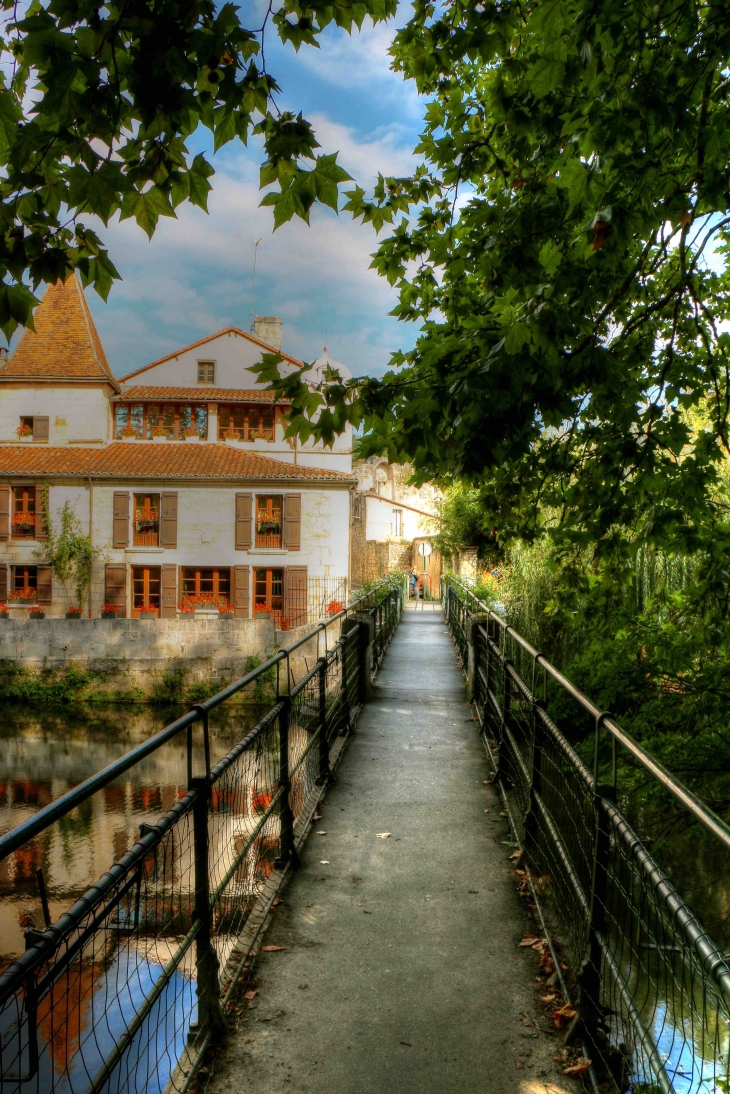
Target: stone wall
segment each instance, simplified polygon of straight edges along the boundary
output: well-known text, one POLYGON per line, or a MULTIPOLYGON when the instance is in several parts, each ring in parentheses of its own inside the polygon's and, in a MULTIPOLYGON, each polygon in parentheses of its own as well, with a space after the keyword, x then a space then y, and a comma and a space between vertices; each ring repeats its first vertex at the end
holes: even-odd
MULTIPOLYGON (((29 619, 0 620, 0 698, 63 698, 126 701, 200 701, 251 670, 253 662, 261 663, 312 630, 307 626, 284 632, 275 630, 273 620, 203 619, 192 616, 175 620, 29 619)), ((290 657, 292 680, 297 681, 315 663, 318 652, 316 635, 290 657)), ((332 627, 327 638, 330 646, 339 638, 338 627, 332 627)))

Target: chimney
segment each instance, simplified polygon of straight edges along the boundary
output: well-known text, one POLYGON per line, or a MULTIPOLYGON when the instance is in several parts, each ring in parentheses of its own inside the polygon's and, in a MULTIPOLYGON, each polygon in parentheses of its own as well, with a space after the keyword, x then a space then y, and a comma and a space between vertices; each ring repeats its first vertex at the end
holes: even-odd
POLYGON ((254 333, 255 337, 268 344, 280 352, 282 344, 282 318, 277 316, 256 316, 254 323, 254 333))

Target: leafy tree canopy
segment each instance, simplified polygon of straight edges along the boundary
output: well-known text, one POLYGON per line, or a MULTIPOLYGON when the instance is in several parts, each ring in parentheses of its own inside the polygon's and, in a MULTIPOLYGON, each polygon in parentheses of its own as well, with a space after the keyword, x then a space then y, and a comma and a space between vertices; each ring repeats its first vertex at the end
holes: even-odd
POLYGON ((266 160, 261 169, 261 186, 279 184, 262 202, 273 207, 276 226, 296 215, 306 219, 315 200, 337 209, 338 184, 350 178, 332 155, 316 154, 319 146, 309 123, 300 115, 279 112, 271 96, 279 89, 263 58, 266 27, 297 50, 303 45, 317 46, 320 33, 332 22, 349 31, 368 15, 378 22, 395 13, 396 0, 288 0, 269 6, 261 26, 243 26, 236 5, 205 0, 34 0, 23 9, 13 0, 1 0, 5 17, 0 36, 4 75, 0 73, 0 327, 8 338, 19 324, 32 324, 33 295, 27 285, 63 279, 74 269, 105 298, 117 273, 99 238, 80 218, 94 214, 106 224, 111 216, 132 217, 151 237, 160 216, 174 217, 176 207, 185 200, 205 208, 213 170, 203 155, 189 156, 186 142, 201 124, 213 133, 215 151, 236 137, 245 143, 252 132, 263 136, 266 160))
MULTIPOLYGON (((374 266, 400 291, 395 315, 422 325, 414 352, 395 355, 386 377, 345 382, 332 374, 320 392, 308 391, 296 376, 277 385, 293 398, 292 429, 329 440, 347 419, 363 428, 362 454, 386 451, 392 460, 411 459, 422 479, 456 475, 481 484, 486 526, 521 535, 535 534, 547 510, 555 542, 578 552, 589 542, 618 555, 638 537, 671 550, 706 548, 719 565, 730 546, 726 506, 719 490, 720 469, 730 447, 730 349, 727 256, 730 234, 730 13, 716 0, 602 0, 487 0, 438 6, 417 0, 412 18, 391 47, 395 65, 430 98, 420 146, 423 162, 411 178, 381 178, 373 196, 356 187, 347 196, 351 213, 391 231, 374 256, 374 266)), ((268 360, 260 374, 273 380, 277 366, 268 360)))

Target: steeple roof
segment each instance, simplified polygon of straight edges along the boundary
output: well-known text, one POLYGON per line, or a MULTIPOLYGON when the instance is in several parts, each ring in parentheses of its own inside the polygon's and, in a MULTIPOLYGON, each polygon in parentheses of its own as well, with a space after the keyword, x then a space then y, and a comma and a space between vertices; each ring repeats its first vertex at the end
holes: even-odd
POLYGON ((26 329, 18 345, 7 363, 0 368, 0 382, 21 380, 34 381, 108 382, 118 391, 119 385, 112 373, 78 276, 75 272, 64 281, 49 285, 34 314, 35 330, 26 329))

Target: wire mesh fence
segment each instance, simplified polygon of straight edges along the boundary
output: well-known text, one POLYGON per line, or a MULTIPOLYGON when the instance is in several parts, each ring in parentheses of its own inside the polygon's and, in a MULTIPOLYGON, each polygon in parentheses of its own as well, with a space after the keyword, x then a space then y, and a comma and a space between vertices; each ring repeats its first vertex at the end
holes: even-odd
POLYGON ((0 975, 0 1089, 7 1094, 183 1094, 208 1046, 223 1035, 226 1026, 225 1009, 265 911, 296 855, 296 850, 364 700, 368 676, 376 669, 402 615, 404 597, 401 585, 384 584, 211 699, 199 705, 146 742, 0 838, 0 863, 22 852, 39 833, 66 820, 83 803, 179 734, 187 736, 188 787, 156 823, 142 825, 138 842, 117 860, 94 886, 44 929, 26 931, 26 952, 0 975), (258 724, 216 764, 211 766, 208 714, 273 668, 278 676, 276 700, 258 724), (292 677, 292 654, 316 634, 319 657, 298 683, 292 677), (204 770, 195 772, 196 741, 202 733, 204 770))
POLYGON ((527 875, 534 893, 538 890, 566 969, 557 970, 578 1009, 574 1037, 582 1037, 592 1063, 587 1076, 595 1089, 646 1094, 724 1094, 730 1087, 730 966, 722 949, 703 924, 707 908, 702 887, 689 883, 677 862, 639 835, 647 810, 655 817, 658 799, 674 822, 684 820, 684 834, 694 829, 730 864, 730 829, 606 714, 598 709, 541 655, 457 580, 448 577, 442 584, 442 600, 447 621, 467 674, 482 733, 520 845, 527 855, 527 875))

